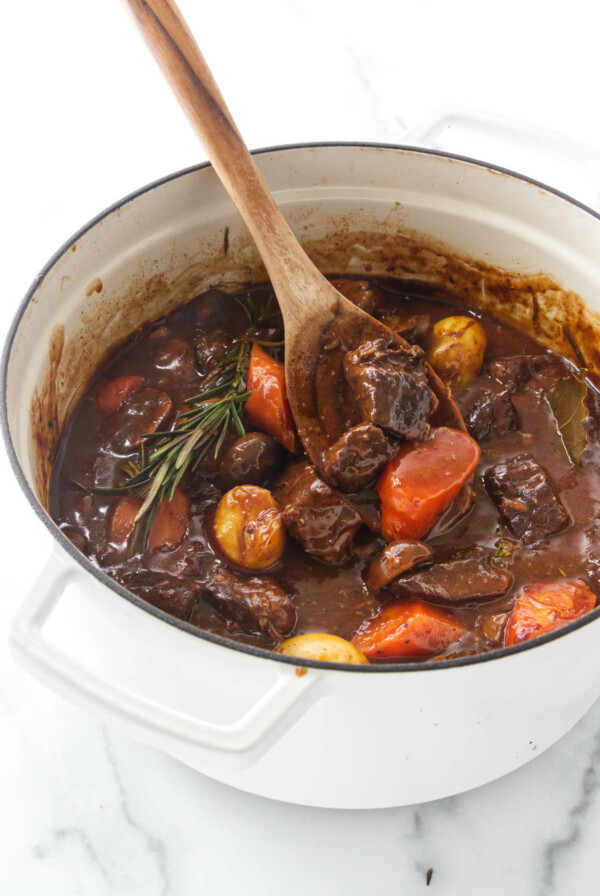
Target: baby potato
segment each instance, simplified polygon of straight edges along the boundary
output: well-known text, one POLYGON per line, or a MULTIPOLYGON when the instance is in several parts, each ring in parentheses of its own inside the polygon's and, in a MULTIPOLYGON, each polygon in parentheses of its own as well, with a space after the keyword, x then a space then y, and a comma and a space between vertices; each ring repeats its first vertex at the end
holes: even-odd
POLYGON ((217 507, 214 523, 214 533, 218 546, 224 555, 234 564, 244 569, 253 570, 264 569, 273 565, 282 555, 285 545, 285 531, 279 507, 269 490, 251 485, 241 485, 232 489, 223 496, 217 507))
POLYGON ((276 652, 288 656, 322 661, 352 664, 368 664, 367 658, 355 648, 353 644, 340 637, 323 633, 307 633, 285 640, 277 647, 276 652))
POLYGON ((427 354, 427 361, 448 387, 456 389, 464 387, 479 375, 482 366, 487 343, 486 334, 481 324, 473 318, 465 316, 454 316, 440 320, 434 325, 431 342, 427 354))

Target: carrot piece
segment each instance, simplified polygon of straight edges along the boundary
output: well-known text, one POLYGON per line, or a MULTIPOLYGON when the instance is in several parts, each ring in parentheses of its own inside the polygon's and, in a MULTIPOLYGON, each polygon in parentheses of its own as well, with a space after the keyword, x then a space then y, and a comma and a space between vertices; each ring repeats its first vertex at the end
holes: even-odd
POLYGON ((465 627, 445 611, 422 602, 409 600, 401 600, 388 605, 376 616, 366 621, 354 635, 352 642, 359 651, 369 658, 416 657, 432 656, 440 652, 462 636, 466 631, 465 627))
POLYGON ((258 345, 254 343, 251 352, 247 377, 247 390, 253 392, 244 404, 249 419, 255 426, 273 437, 292 453, 300 453, 301 447, 296 431, 286 392, 284 365, 271 357, 258 345))
POLYGON ((147 543, 147 547, 171 550, 177 547, 183 541, 189 525, 191 516, 191 503, 189 498, 181 488, 177 487, 174 492, 171 501, 166 495, 159 505, 150 530, 147 543))
POLYGON ((135 518, 142 505, 141 500, 126 496, 119 499, 114 506, 110 519, 109 528, 109 538, 110 542, 120 549, 124 549, 127 545, 134 528, 135 522, 135 518))
POLYGON ((554 581, 537 583, 526 586, 519 592, 513 609, 509 615, 504 635, 504 645, 509 646, 520 643, 553 631, 583 616, 595 607, 597 602, 596 594, 582 581, 575 579, 560 579, 554 581))
POLYGON ((452 502, 475 469, 481 453, 478 444, 466 433, 450 428, 440 427, 432 430, 426 439, 416 442, 405 442, 387 464, 374 488, 381 500, 381 526, 383 536, 389 541, 405 539, 421 539, 432 527, 441 514, 452 502))
POLYGON ((96 404, 98 408, 102 413, 109 414, 115 413, 121 407, 128 397, 132 394, 139 388, 143 381, 143 377, 139 376, 124 376, 110 380, 100 386, 97 391, 96 396, 96 404))

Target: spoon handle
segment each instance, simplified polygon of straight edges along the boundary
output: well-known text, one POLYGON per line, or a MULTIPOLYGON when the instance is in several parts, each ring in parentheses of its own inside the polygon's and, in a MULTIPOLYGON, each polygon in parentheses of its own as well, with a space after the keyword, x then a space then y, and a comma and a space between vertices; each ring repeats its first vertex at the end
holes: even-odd
POLYGON ((324 279, 317 269, 308 259, 277 206, 242 138, 195 40, 175 3, 170 0, 127 0, 153 52, 175 92, 220 179, 244 221, 260 253, 281 305, 286 323, 299 323, 306 316, 306 307, 302 301, 303 292, 324 279))

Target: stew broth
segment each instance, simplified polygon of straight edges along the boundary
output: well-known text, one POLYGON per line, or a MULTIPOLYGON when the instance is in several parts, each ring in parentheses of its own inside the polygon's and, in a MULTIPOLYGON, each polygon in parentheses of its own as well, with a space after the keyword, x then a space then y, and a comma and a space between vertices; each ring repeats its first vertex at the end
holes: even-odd
MULTIPOLYGON (((220 551, 213 527, 216 508, 226 489, 219 471, 219 461, 239 435, 231 425, 216 461, 210 451, 195 472, 186 471, 179 486, 191 503, 181 543, 143 548, 138 536, 118 545, 111 537, 115 507, 121 497, 100 492, 122 484, 126 464, 143 465, 140 444, 145 433, 172 429, 186 401, 202 391, 212 351, 218 365, 219 345, 209 343, 215 330, 233 338, 247 327, 242 307, 213 289, 136 335, 104 366, 70 417, 61 439, 51 481, 50 514, 75 545, 110 576, 147 601, 204 630, 273 650, 281 640, 271 627, 258 632, 207 600, 206 579, 217 566, 247 577, 266 575, 292 600, 297 618, 292 633, 325 632, 351 640, 361 625, 404 594, 394 590, 393 582, 377 591, 370 591, 365 581, 374 558, 386 547, 385 539, 366 524, 360 525, 340 559, 326 560, 307 552, 288 531, 282 555, 265 570, 241 570, 220 551), (142 378, 117 409, 108 413, 98 405, 99 389, 118 378, 142 378)), ((435 565, 478 557, 478 549, 486 549, 486 567, 513 579, 504 594, 486 599, 434 601, 466 628, 465 634, 430 658, 478 653, 502 646, 507 618, 522 587, 551 580, 580 579, 596 594, 600 593, 600 482, 597 472, 600 459, 600 393, 588 379, 586 401, 588 415, 580 427, 588 444, 577 460, 570 455, 547 396, 557 383, 582 379, 577 367, 513 327, 480 310, 469 311, 417 282, 376 279, 345 291, 376 296, 371 312, 399 327, 409 341, 428 350, 436 322, 455 316, 470 316, 481 324, 487 338, 484 365, 476 378, 452 394, 482 452, 473 479, 476 501, 446 532, 435 535, 435 528, 422 539, 433 549, 435 565), (501 464, 526 455, 541 467, 565 512, 553 530, 528 543, 528 535, 518 535, 494 494, 501 464), (510 391, 490 372, 493 359, 520 359, 528 370, 526 380, 515 373, 510 391), (501 410, 474 414, 488 394, 503 394, 501 410), (516 427, 499 435, 494 428, 503 410, 515 415, 516 427)), ((254 335, 272 358, 283 359, 281 322, 273 315, 254 335)), ((296 458, 281 447, 277 472, 269 475, 260 485, 277 493, 276 480, 296 458)), ((369 487, 355 499, 372 520, 378 517, 379 499, 369 487)), ((264 308, 272 293, 268 285, 249 290, 255 308, 264 308)), ((399 577, 414 582, 424 567, 416 566, 399 577)), ((258 429, 249 422, 242 403, 240 413, 246 431, 258 429)), ((429 602, 415 591, 408 587, 411 597, 429 602)), ((394 661, 416 657, 395 656, 394 661)))

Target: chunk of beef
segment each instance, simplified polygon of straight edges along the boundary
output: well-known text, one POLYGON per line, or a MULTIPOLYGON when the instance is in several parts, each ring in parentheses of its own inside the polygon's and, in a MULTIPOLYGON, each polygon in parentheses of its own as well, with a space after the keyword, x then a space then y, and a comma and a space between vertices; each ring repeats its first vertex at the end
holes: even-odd
POLYGON ((425 563, 433 557, 433 549, 420 541, 406 539, 388 544, 383 550, 370 564, 367 573, 366 582, 369 589, 375 591, 389 584, 393 579, 416 566, 425 563))
POLYGON ((537 356, 511 356, 492 359, 486 365, 488 375, 479 377, 468 387, 462 390, 455 396, 469 432, 478 442, 500 437, 518 428, 518 418, 511 396, 522 389, 534 377, 546 377, 538 384, 540 388, 546 388, 559 375, 561 368, 557 366, 550 355, 537 356))
POLYGON ((427 334, 431 327, 431 314, 402 315, 395 312, 382 318, 382 322, 400 335, 409 342, 420 342, 427 334))
POLYGON ((231 347, 231 343, 222 331, 214 331, 209 334, 200 329, 195 336, 194 344, 197 366, 201 375, 205 377, 214 372, 231 347))
POLYGON ((274 317, 269 319, 269 323, 265 324, 248 327, 245 334, 249 341, 253 341, 275 343, 282 343, 279 345, 274 345, 269 347, 269 353, 278 360, 283 362, 285 353, 283 344, 284 338, 284 332, 283 321, 280 314, 276 313, 274 317))
POLYGON ((191 301, 190 307, 196 306, 196 321, 199 328, 205 332, 224 331, 233 336, 239 336, 248 325, 248 317, 239 301, 232 295, 217 289, 211 289, 191 301))
POLYGON ((199 584, 188 579, 157 571, 143 570, 125 570, 114 575, 122 585, 149 603, 167 613, 187 621, 191 618, 192 612, 197 601, 202 595, 202 589, 199 584))
POLYGON ((534 356, 511 356, 492 359, 486 365, 489 375, 493 378, 512 394, 522 389, 534 377, 542 377, 548 382, 544 382, 545 388, 552 381, 565 373, 566 362, 562 359, 549 354, 542 354, 534 356))
POLYGON ((336 279, 331 281, 332 285, 350 301, 367 313, 372 315, 375 311, 377 307, 377 296, 379 291, 376 286, 364 280, 336 279))
POLYGON ((245 631, 258 634, 266 633, 278 641, 290 634, 294 629, 296 622, 296 611, 293 601, 280 587, 274 579, 268 576, 244 576, 221 566, 213 569, 205 583, 204 599, 217 610, 219 614, 237 624, 245 631))
POLYGON ((159 342, 152 354, 154 365, 157 369, 172 371, 178 373, 190 372, 195 371, 194 352, 191 345, 185 341, 174 337, 170 337, 159 342))
POLYGON ((493 564, 493 551, 482 548, 474 548, 466 552, 466 556, 457 557, 447 562, 435 564, 424 570, 397 578, 387 586, 389 590, 395 597, 424 600, 434 604, 449 605, 458 605, 489 601, 507 593, 513 582, 513 575, 493 564))
POLYGON ((367 560, 373 558, 381 552, 383 546, 382 539, 378 536, 370 532, 365 529, 361 529, 357 534, 349 550, 350 554, 363 560, 367 560))
POLYGON ((362 521, 373 533, 380 534, 381 530, 381 504, 379 496, 370 488, 365 488, 358 492, 350 494, 339 494, 350 508, 358 513, 362 521))
POLYGON ((329 482, 345 492, 357 492, 374 481, 396 449, 391 440, 380 428, 369 423, 362 423, 344 433, 328 451, 324 472, 329 482))
POLYGON ((328 562, 335 562, 343 556, 361 523, 361 517, 340 495, 320 478, 315 468, 307 461, 301 461, 288 468, 275 484, 273 495, 282 508, 282 518, 285 526, 291 536, 299 541, 307 552, 328 562))
POLYGON ((535 359, 528 356, 511 356, 491 359, 486 365, 489 375, 499 382, 506 389, 512 394, 522 388, 531 378, 534 367, 533 363, 535 359))
POLYGON ((437 407, 437 399, 429 387, 422 349, 415 345, 407 349, 393 347, 382 338, 362 344, 357 350, 348 352, 344 359, 344 369, 346 378, 355 395, 358 406, 365 420, 382 427, 401 437, 413 440, 425 438, 429 430, 428 419, 437 407))
POLYGON ((500 437, 518 428, 518 418, 508 390, 500 391, 490 388, 484 380, 479 385, 477 391, 470 390, 472 402, 467 410, 464 399, 459 402, 462 410, 465 424, 470 435, 479 442, 500 437))
POLYGON ((139 390, 129 397, 118 413, 111 416, 103 432, 107 446, 112 444, 112 450, 128 450, 140 444, 144 435, 157 431, 170 415, 173 408, 172 398, 165 392, 148 387, 139 390))
POLYGON ((500 514, 511 530, 524 544, 531 545, 547 542, 547 537, 564 529, 569 524, 569 516, 556 493, 548 474, 530 454, 523 454, 514 457, 487 470, 484 479, 486 488, 491 498, 498 507, 500 514))

